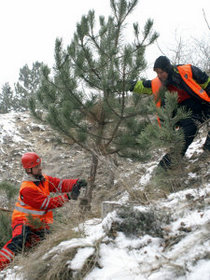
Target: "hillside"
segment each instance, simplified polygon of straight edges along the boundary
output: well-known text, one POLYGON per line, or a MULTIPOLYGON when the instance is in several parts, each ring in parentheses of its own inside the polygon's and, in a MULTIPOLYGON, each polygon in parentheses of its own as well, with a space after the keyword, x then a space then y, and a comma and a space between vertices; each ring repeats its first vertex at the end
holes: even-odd
MULTIPOLYGON (((15 279, 19 280, 28 279, 51 279, 120 280, 169 280, 173 279, 184 280, 210 280, 210 253, 209 249, 210 213, 210 170, 209 157, 203 157, 202 148, 205 135, 201 132, 189 148, 181 166, 167 177, 154 179, 153 172, 164 151, 156 151, 151 161, 146 163, 135 162, 128 160, 116 158, 118 165, 114 166, 105 158, 99 156, 99 167, 93 199, 92 212, 81 218, 78 214, 79 210, 78 201, 63 208, 59 213, 72 220, 72 229, 68 224, 61 229, 29 255, 23 256, 15 266, 0 273, 0 279, 15 279), (101 206, 103 201, 110 201, 114 210, 107 215, 105 208, 101 212, 101 206)), ((10 113, 0 116, 0 181, 7 180, 13 183, 18 187, 24 174, 20 164, 21 155, 28 151, 35 151, 43 158, 43 173, 62 178, 87 178, 89 174, 90 159, 88 154, 84 153, 77 145, 68 142, 64 138, 59 144, 56 133, 48 127, 38 123, 27 114, 10 113)), ((6 202, 2 193, 0 202, 2 207, 6 207, 6 202)))

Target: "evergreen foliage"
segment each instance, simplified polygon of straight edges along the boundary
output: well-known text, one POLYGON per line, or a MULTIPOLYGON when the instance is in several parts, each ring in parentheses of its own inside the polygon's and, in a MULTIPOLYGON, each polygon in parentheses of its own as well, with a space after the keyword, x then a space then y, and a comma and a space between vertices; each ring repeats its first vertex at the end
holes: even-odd
POLYGON ((41 84, 37 92, 37 98, 30 99, 30 108, 34 115, 40 119, 42 115, 46 116, 43 120, 50 124, 53 128, 69 138, 92 154, 92 162, 90 176, 92 183, 95 179, 98 162, 98 155, 110 156, 117 153, 123 156, 129 156, 141 157, 142 155, 135 152, 137 136, 146 124, 145 117, 147 111, 144 98, 131 98, 128 93, 128 81, 135 79, 144 71, 146 64, 144 57, 146 47, 152 44, 159 35, 152 31, 153 21, 149 19, 141 31, 138 24, 134 24, 134 39, 132 43, 125 42, 125 27, 127 18, 138 4, 137 0, 128 1, 122 0, 117 1, 111 0, 112 15, 105 19, 103 15, 99 17, 99 28, 96 24, 95 12, 90 10, 87 16, 83 16, 78 24, 71 43, 64 50, 61 39, 57 39, 55 45, 55 63, 53 74, 47 66, 43 67, 41 84), (46 114, 43 114, 38 108, 40 103, 46 114))
POLYGON ((3 114, 8 113, 14 109, 15 105, 14 99, 14 95, 12 90, 9 84, 10 83, 5 83, 2 88, 2 91, 0 97, 0 113, 3 114))
POLYGON ((154 237, 163 237, 163 228, 162 230, 163 225, 165 225, 169 223, 170 219, 168 213, 162 213, 156 210, 152 210, 144 211, 142 212, 137 209, 127 206, 129 207, 123 207, 122 209, 118 210, 118 217, 120 218, 119 221, 115 221, 115 222, 112 226, 112 230, 120 231, 124 233, 125 235, 130 236, 141 236, 146 234, 150 235, 154 237))
POLYGON ((7 213, 0 211, 0 248, 1 248, 10 240, 12 236, 11 219, 11 215, 8 213, 7 213))
POLYGON ((15 87, 13 91, 9 83, 6 83, 3 85, 0 97, 0 113, 4 114, 13 111, 25 111, 29 109, 29 102, 28 104, 29 99, 35 95, 40 85, 41 76, 42 74, 41 69, 44 64, 42 63, 36 62, 34 63, 33 64, 31 70, 27 64, 23 67, 20 70, 19 77, 19 81, 14 85, 15 87))
POLYGON ((24 111, 29 109, 29 104, 28 102, 29 98, 33 97, 39 88, 41 76, 41 69, 43 65, 43 63, 39 63, 38 61, 34 63, 33 62, 31 70, 27 64, 23 66, 20 70, 19 75, 19 79, 17 83, 15 85, 15 91, 16 107, 16 111, 24 111))
POLYGON ((6 195, 6 199, 7 197, 8 204, 10 204, 13 198, 17 195, 18 191, 18 188, 14 185, 6 181, 2 181, 1 183, 0 181, 0 191, 3 191, 6 195))
MULTIPOLYGON (((0 209, 0 247, 4 246, 5 245, 7 241, 9 241, 12 235, 11 220, 11 211, 5 212, 0 209)), ((8 206, 9 209, 14 197, 17 195, 18 191, 18 190, 15 186, 8 182, 4 181, 0 183, 0 191, 5 193, 6 195, 8 206)))
POLYGON ((171 93, 167 91, 163 90, 160 94, 163 101, 164 99, 164 105, 160 108, 156 108, 155 103, 151 103, 150 109, 152 113, 156 111, 156 113, 160 120, 160 127, 157 121, 155 122, 153 121, 142 130, 138 138, 138 143, 140 148, 145 150, 145 154, 146 154, 148 158, 152 156, 152 152, 155 149, 165 148, 172 156, 175 160, 181 152, 184 142, 184 136, 183 132, 178 125, 179 121, 190 117, 191 113, 190 111, 186 111, 183 107, 178 107, 178 98, 177 93, 171 93))

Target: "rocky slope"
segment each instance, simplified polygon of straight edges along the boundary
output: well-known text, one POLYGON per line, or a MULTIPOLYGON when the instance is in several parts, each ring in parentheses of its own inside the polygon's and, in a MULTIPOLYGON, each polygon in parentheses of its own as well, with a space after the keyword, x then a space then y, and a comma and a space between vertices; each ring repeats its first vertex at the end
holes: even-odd
MULTIPOLYGON (((23 170, 20 163, 21 155, 26 152, 33 151, 38 153, 42 158, 43 168, 43 172, 49 175, 63 178, 88 177, 90 165, 90 156, 75 144, 70 143, 65 138, 61 139, 62 144, 58 142, 58 134, 49 127, 42 124, 36 121, 27 113, 11 113, 0 115, 0 181, 7 180, 13 182, 18 186, 24 174, 23 170)), ((113 197, 117 196, 113 189, 113 185, 109 185, 110 182, 109 177, 111 168, 115 175, 115 191, 120 184, 124 184, 123 190, 126 186, 130 189, 130 184, 138 186, 143 186, 147 184, 150 179, 152 172, 157 165, 158 161, 163 156, 163 151, 157 151, 150 162, 144 163, 134 162, 128 159, 117 159, 118 165, 113 168, 110 162, 103 157, 99 156, 99 167, 96 181, 96 185, 99 190, 105 187, 114 192, 113 197)), ((182 178, 176 177, 177 181, 182 180, 183 183, 192 186, 204 182, 209 181, 209 157, 203 157, 202 145, 204 141, 204 134, 200 133, 197 137, 192 147, 189 148, 181 166, 177 171, 179 175, 182 174, 182 178), (195 175, 188 176, 189 172, 195 175)), ((106 198, 113 196, 110 192, 106 198)))
MULTIPOLYGON (((114 171, 109 161, 102 157, 99 158, 99 167, 93 199, 93 219, 82 224, 83 238, 67 240, 54 247, 45 257, 46 265, 45 273, 57 273, 51 271, 49 267, 54 266, 58 256, 62 260, 62 255, 65 250, 70 250, 68 278, 61 279, 79 279, 94 280, 98 279, 111 280, 154 280, 158 279, 165 280, 171 279, 188 280, 208 280, 210 276, 209 237, 210 201, 210 166, 209 155, 203 155, 202 147, 205 137, 204 130, 195 140, 188 150, 183 162, 179 169, 171 173, 169 177, 153 180, 153 171, 164 151, 156 151, 151 161, 146 163, 135 162, 118 158, 118 166, 114 168, 115 178, 113 185, 109 181, 110 171, 114 171), (119 208, 106 216, 106 212, 100 213, 101 203, 107 201, 112 201, 113 209, 119 208), (94 259, 95 266, 88 267, 86 262, 94 259), (119 209, 123 210, 125 205, 127 214, 119 209), (142 218, 145 222, 141 223, 142 218)), ((0 116, 0 181, 9 180, 18 187, 23 175, 23 171, 20 164, 21 155, 28 151, 36 151, 43 159, 43 169, 46 174, 62 178, 77 177, 87 178, 89 174, 90 157, 75 144, 67 143, 67 139, 62 139, 62 145, 57 142, 57 135, 50 128, 35 121, 27 113, 23 114, 10 113, 0 116)), ((5 279, 16 279, 14 270, 2 274, 5 279)), ((48 279, 42 270, 43 277, 35 275, 35 279, 48 279)), ((68 211, 78 211, 77 204, 68 211)), ((4 206, 5 201, 1 199, 1 207, 4 206)), ((28 278, 16 278, 21 280, 28 278)))

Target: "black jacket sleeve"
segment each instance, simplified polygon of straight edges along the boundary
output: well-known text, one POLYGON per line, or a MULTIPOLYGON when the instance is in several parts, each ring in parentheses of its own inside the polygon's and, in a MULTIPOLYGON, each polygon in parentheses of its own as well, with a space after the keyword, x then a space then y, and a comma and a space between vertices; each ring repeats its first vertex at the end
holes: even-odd
POLYGON ((210 79, 208 75, 203 71, 197 67, 192 65, 191 67, 192 71, 193 78, 197 83, 201 85, 205 85, 205 87, 201 87, 206 91, 209 96, 210 96, 210 79))
POLYGON ((192 71, 193 78, 197 83, 202 84, 206 83, 208 80, 208 75, 200 69, 197 67, 192 65, 191 67, 192 71))

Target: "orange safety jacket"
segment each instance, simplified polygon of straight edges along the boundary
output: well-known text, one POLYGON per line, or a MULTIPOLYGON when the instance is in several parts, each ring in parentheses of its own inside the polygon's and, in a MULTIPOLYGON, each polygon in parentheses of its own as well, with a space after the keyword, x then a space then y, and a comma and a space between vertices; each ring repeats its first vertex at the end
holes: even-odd
MULTIPOLYGON (((194 93, 202 99, 208 102, 210 102, 210 98, 205 90, 194 80, 192 76, 192 72, 191 65, 189 64, 187 65, 177 66, 179 73, 186 84, 191 88, 194 93)), ((161 106, 161 102, 162 101, 158 100, 158 94, 161 87, 162 86, 161 82, 157 76, 156 78, 151 81, 152 89, 152 91, 154 95, 156 103, 156 106, 159 107, 161 106)))
MULTIPOLYGON (((46 227, 46 224, 51 224, 53 221, 53 214, 52 210, 37 209, 30 206, 26 204, 21 200, 21 196, 19 194, 19 197, 14 209, 12 216, 12 222, 13 224, 16 219, 20 219, 24 221, 29 224, 30 224, 28 217, 29 218, 37 219, 44 225, 40 227, 42 228, 45 224, 46 227)), ((50 193, 49 188, 49 183, 46 175, 44 175, 45 179, 42 183, 42 185, 38 187, 36 186, 34 182, 30 181, 23 181, 20 188, 20 193, 25 188, 31 188, 37 190, 41 193, 47 195, 48 197, 50 193)))
MULTIPOLYGON (((159 95, 159 91, 162 85, 162 84, 159 78, 157 77, 155 78, 151 81, 152 91, 153 94, 155 99, 156 106, 159 108, 161 107, 161 100, 159 95)), ((160 121, 160 119, 157 115, 157 119, 159 126, 161 126, 160 121)))
POLYGON ((196 94, 202 99, 208 102, 210 102, 210 98, 205 90, 194 80, 192 76, 192 72, 191 65, 189 64, 187 65, 177 66, 177 68, 181 76, 184 81, 193 91, 196 94))
MULTIPOLYGON (((184 81, 192 90, 192 91, 202 99, 208 102, 210 102, 210 98, 205 90, 194 80, 192 76, 192 71, 191 66, 190 64, 186 64, 188 65, 177 66, 179 73, 184 81)), ((155 100, 157 108, 161 107, 161 101, 158 94, 162 84, 159 78, 157 77, 151 81, 152 91, 154 95, 155 100)), ((160 126, 160 120, 158 117, 158 122, 160 126)))

